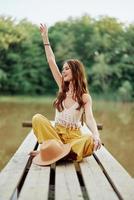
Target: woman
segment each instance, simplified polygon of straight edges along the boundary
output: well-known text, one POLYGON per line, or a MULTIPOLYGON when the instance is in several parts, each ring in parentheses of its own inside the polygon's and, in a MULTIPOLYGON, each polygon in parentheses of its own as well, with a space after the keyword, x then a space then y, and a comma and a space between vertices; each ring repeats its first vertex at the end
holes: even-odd
MULTIPOLYGON (((60 140, 64 143, 71 143, 71 150, 67 158, 78 160, 76 161, 81 161, 84 157, 92 155, 93 151, 95 151, 101 147, 101 142, 99 134, 94 117, 92 111, 92 100, 87 88, 87 84, 83 65, 78 59, 72 59, 68 60, 64 63, 61 74, 55 61, 55 57, 51 48, 48 36, 48 30, 46 25, 40 24, 40 30, 42 37, 46 55, 48 63, 54 78, 59 88, 59 93, 56 100, 55 99, 54 105, 56 109, 55 122, 55 126, 53 127, 50 122, 47 118, 39 114, 33 115, 32 123, 33 129, 39 143, 41 143, 45 140, 52 139, 60 140), (90 135, 82 135, 80 130, 81 122, 80 122, 83 112, 85 112, 86 121, 86 125, 89 127, 92 132, 92 136, 90 135)), ((39 152, 33 151, 30 155, 34 156, 39 152)))

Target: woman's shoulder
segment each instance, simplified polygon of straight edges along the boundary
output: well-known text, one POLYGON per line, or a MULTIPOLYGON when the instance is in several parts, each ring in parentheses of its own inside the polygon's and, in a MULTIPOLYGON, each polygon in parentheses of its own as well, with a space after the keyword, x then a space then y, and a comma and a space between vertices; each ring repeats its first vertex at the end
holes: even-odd
POLYGON ((92 99, 90 94, 88 93, 83 93, 82 98, 82 99, 85 105, 88 101, 89 102, 92 103, 92 99))

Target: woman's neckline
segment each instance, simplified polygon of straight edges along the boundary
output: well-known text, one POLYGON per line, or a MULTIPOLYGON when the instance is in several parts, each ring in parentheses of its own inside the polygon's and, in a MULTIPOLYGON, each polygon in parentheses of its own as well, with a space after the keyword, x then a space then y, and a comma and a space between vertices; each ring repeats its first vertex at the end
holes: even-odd
POLYGON ((65 100, 63 100, 63 104, 65 109, 68 110, 72 108, 77 102, 78 101, 74 101, 76 102, 71 105, 71 106, 67 108, 65 105, 65 100))

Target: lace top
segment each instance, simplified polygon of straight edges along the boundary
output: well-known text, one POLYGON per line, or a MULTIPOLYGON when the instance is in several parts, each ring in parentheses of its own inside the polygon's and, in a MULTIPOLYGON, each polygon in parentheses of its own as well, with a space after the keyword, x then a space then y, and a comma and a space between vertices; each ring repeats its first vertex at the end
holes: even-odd
POLYGON ((65 105, 64 101, 62 102, 64 110, 60 112, 56 109, 55 116, 55 122, 56 124, 60 124, 68 128, 71 128, 76 129, 81 127, 81 121, 80 121, 82 114, 84 110, 83 106, 80 110, 76 110, 76 109, 79 105, 78 102, 75 102, 70 108, 66 108, 65 105))

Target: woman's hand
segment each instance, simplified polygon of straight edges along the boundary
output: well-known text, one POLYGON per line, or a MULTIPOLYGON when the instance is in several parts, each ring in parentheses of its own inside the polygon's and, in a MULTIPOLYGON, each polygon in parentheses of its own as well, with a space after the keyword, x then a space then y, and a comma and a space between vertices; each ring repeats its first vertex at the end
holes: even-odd
POLYGON ((40 25, 40 31, 42 36, 46 36, 48 33, 48 29, 46 25, 44 24, 45 25, 41 24, 40 25))
POLYGON ((99 136, 95 137, 97 136, 93 136, 94 144, 94 151, 95 151, 101 148, 101 143, 102 145, 101 140, 99 136))

